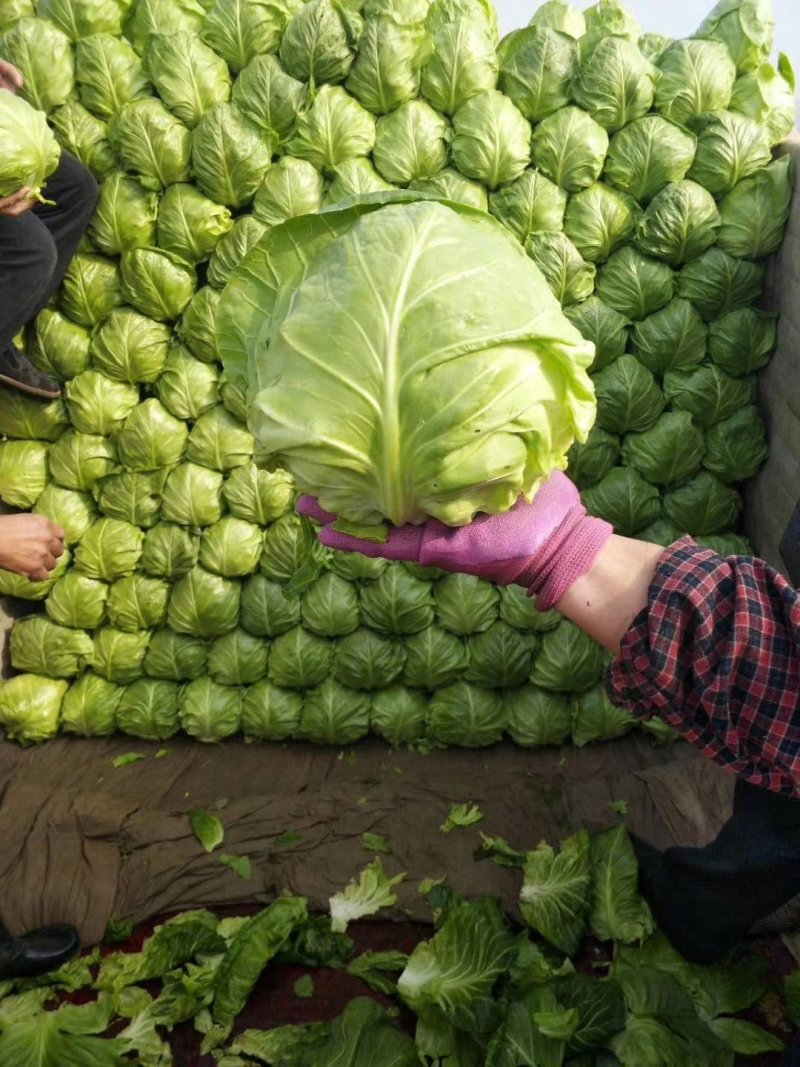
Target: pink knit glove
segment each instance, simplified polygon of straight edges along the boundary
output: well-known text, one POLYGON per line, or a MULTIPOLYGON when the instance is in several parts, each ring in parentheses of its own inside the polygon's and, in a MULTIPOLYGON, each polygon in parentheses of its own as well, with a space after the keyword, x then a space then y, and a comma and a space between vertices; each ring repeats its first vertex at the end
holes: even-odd
POLYGON ((520 584, 537 596, 537 605, 542 611, 551 608, 574 581, 589 570, 600 550, 612 533, 612 527, 602 520, 588 516, 575 486, 562 472, 554 472, 539 490, 530 504, 521 499, 507 514, 482 515, 465 527, 450 527, 433 518, 418 526, 390 527, 387 542, 379 544, 337 532, 331 528, 337 517, 322 510, 314 497, 304 496, 298 500, 297 511, 324 525, 318 539, 328 547, 343 551, 357 551, 366 556, 413 562, 426 566, 472 574, 500 585, 520 584))

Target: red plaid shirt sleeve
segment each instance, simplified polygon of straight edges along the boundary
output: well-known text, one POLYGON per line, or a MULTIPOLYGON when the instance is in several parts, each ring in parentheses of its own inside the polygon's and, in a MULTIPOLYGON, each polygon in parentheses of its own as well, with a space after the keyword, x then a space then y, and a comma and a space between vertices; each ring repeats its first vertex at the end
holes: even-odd
POLYGON ((649 606, 636 617, 609 672, 608 689, 611 699, 641 717, 657 716, 673 726, 709 758, 753 783, 779 793, 800 795, 800 595, 785 578, 762 561, 748 557, 723 558, 685 538, 664 550, 651 585, 649 606))

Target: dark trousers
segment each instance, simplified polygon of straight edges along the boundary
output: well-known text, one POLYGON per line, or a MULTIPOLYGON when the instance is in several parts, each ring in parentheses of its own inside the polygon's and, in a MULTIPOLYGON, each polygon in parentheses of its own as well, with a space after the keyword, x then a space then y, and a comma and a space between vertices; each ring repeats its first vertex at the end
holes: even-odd
POLYGON ((715 840, 703 848, 672 847, 661 853, 637 840, 642 888, 658 920, 676 948, 688 958, 697 962, 712 962, 740 943, 751 927, 800 892, 800 800, 767 791, 738 778, 736 783, 732 815, 715 840))
POLYGON ((5 351, 15 336, 46 304, 60 283, 84 233, 95 206, 98 190, 94 177, 80 162, 66 152, 62 152, 58 168, 47 181, 44 191, 46 198, 55 201, 54 205, 39 205, 23 216, 11 218, 0 215, 0 352, 5 351))

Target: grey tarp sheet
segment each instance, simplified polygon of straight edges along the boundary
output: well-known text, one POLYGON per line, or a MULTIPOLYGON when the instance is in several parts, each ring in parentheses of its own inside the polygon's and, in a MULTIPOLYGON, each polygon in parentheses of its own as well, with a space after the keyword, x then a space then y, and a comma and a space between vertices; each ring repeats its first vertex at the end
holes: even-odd
POLYGON ((408 871, 395 915, 428 916, 417 891, 420 879, 447 875, 452 886, 466 894, 496 893, 513 908, 520 876, 474 856, 480 830, 505 837, 518 847, 532 847, 543 837, 554 843, 576 828, 600 829, 619 820, 610 803, 624 798, 629 806, 628 825, 660 845, 704 843, 713 836, 728 812, 734 779, 681 744, 658 748, 638 732, 616 742, 589 747, 528 751, 505 744, 482 750, 451 749, 427 754, 391 751, 381 742, 367 741, 341 752, 304 745, 249 745, 235 740, 211 747, 180 737, 161 745, 127 738, 97 739, 60 738, 32 750, 0 742, 0 914, 13 931, 57 920, 75 922, 86 945, 100 941, 110 916, 140 921, 173 909, 267 901, 283 889, 301 893, 319 910, 371 857, 361 842, 365 830, 385 834, 393 849, 386 868, 408 871), (225 825, 225 843, 216 853, 206 854, 191 832, 187 811, 197 807, 217 813, 225 825), (444 834, 440 829, 453 802, 475 801, 486 815, 480 826, 444 834), (254 879, 246 883, 219 861, 223 852, 251 857, 254 879), (145 754, 145 760, 114 769, 113 757, 130 751, 145 754), (277 839, 288 830, 300 836, 299 843, 283 847, 277 839), (154 755, 165 746, 171 750, 165 758, 154 755))

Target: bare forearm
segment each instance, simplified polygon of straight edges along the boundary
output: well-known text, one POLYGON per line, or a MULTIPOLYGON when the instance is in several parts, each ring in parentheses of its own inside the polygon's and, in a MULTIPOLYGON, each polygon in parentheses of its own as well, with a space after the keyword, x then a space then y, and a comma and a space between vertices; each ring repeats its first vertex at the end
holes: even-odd
POLYGON ((664 547, 615 535, 606 542, 590 570, 572 584, 554 606, 556 610, 613 653, 618 653, 623 638, 634 619, 648 603, 648 593, 658 562, 664 551, 664 547))

